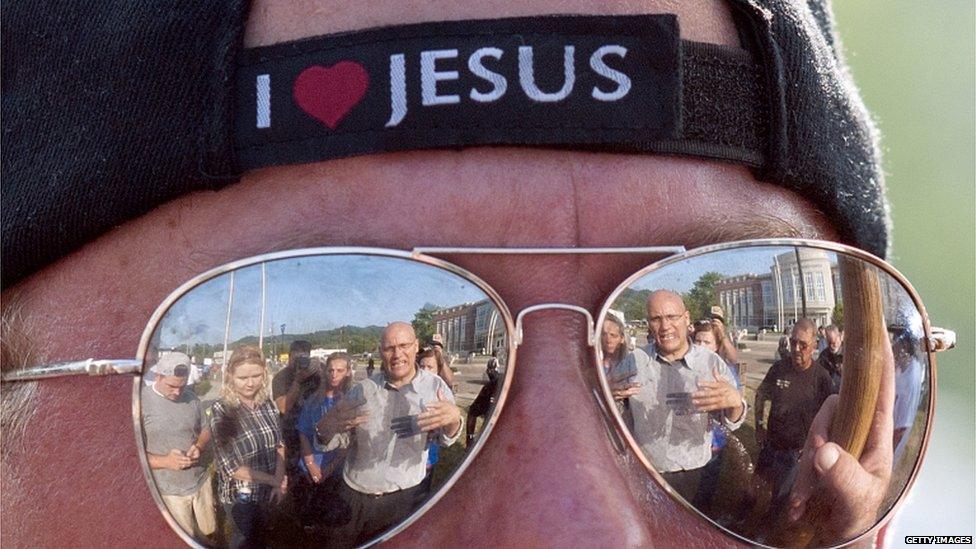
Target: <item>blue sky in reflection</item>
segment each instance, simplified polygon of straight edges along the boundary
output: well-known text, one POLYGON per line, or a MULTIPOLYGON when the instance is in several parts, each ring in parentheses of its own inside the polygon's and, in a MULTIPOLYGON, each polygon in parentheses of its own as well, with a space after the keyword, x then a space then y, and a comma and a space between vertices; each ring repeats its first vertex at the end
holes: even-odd
MULTIPOLYGON (((757 275, 770 274, 774 256, 793 252, 794 248, 777 246, 723 251, 719 253, 710 253, 685 260, 648 274, 642 277, 631 286, 634 289, 658 289, 663 288, 679 292, 688 292, 703 273, 710 272, 718 272, 728 277, 749 274, 757 275)), ((826 252, 831 264, 836 264, 836 253, 826 252)))
MULTIPOLYGON (((266 263, 264 336, 280 334, 282 323, 286 325, 285 332, 291 334, 327 330, 347 325, 362 326, 374 325, 383 326, 395 320, 410 321, 421 307, 429 303, 441 306, 451 306, 485 299, 485 294, 473 284, 447 271, 407 259, 359 255, 333 255, 287 259, 266 263)), ((172 306, 162 321, 161 345, 165 347, 197 343, 217 343, 223 341, 231 279, 230 274, 225 274, 197 286, 172 306)), ((233 302, 231 308, 230 341, 259 334, 261 322, 261 265, 255 265, 234 271, 233 302)))

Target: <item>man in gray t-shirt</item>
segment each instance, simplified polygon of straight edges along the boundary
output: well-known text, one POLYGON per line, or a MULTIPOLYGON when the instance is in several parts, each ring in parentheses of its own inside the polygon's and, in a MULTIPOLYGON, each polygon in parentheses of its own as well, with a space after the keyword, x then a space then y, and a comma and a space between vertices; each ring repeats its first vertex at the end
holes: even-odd
POLYGON ((195 536, 208 536, 216 531, 212 486, 206 473, 206 468, 200 461, 202 451, 210 439, 210 430, 204 426, 202 406, 198 398, 186 385, 190 370, 190 358, 181 352, 162 353, 159 360, 151 370, 155 375, 154 379, 143 386, 141 391, 142 417, 147 457, 156 486, 174 519, 188 533, 195 536))
POLYGON ((454 444, 462 432, 462 419, 451 390, 441 378, 417 367, 416 358, 419 348, 415 333, 410 323, 394 322, 385 329, 381 339, 382 371, 356 385, 317 425, 318 444, 325 449, 348 448, 340 497, 349 509, 350 520, 337 529, 330 541, 339 547, 358 545, 374 537, 400 521, 418 507, 426 497, 422 482, 427 474, 428 440, 445 447, 454 444))

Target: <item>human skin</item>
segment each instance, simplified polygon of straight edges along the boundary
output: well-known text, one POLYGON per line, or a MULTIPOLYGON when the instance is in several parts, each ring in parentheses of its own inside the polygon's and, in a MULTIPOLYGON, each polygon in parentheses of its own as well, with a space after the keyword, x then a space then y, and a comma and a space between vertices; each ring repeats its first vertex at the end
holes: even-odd
POLYGON ((262 387, 265 382, 265 368, 263 364, 244 363, 239 365, 230 372, 229 372, 233 389, 237 394, 241 401, 250 406, 253 406, 253 401, 256 394, 262 387))
MULTIPOLYGON (((742 166, 663 156, 639 156, 508 148, 472 148, 459 151, 406 152, 252 171, 232 187, 183 196, 121 226, 2 293, 5 306, 18 308, 22 330, 32 335, 35 364, 77 357, 133 357, 148 317, 169 292, 194 275, 228 261, 266 252, 309 246, 354 245, 409 249, 415 246, 570 246, 697 245, 755 237, 798 236, 836 240, 836 234, 818 211, 794 192, 757 180, 742 166)), ((584 318, 568 312, 540 312, 528 317, 504 410, 478 458, 437 506, 392 540, 394 546, 671 546, 728 546, 733 540, 672 499, 628 452, 615 452, 592 396, 592 351, 586 346, 584 318)), ((183 544, 163 519, 144 480, 132 433, 131 378, 118 377, 47 380, 36 385, 27 437, 6 443, 3 460, 3 527, 0 545, 177 547, 183 544)), ((679 15, 683 38, 735 45, 735 30, 723 4, 670 2, 626 3, 538 2, 425 3, 417 1, 358 4, 256 2, 245 39, 251 46, 364 27, 435 20, 557 13, 671 12, 679 15)), ((552 301, 571 303, 596 311, 615 286, 656 256, 503 256, 451 255, 451 261, 477 274, 495 289, 513 312, 533 304, 552 301)))
POLYGON ((689 350, 688 334, 689 330, 689 315, 679 295, 666 290, 658 290, 649 295, 647 303, 647 316, 650 335, 653 340, 656 352, 667 360, 672 361, 684 356, 689 350))
POLYGON ((709 330, 705 330, 701 331, 696 331, 694 337, 695 343, 703 346, 713 352, 717 352, 718 349, 714 334, 709 330))
POLYGON ((604 356, 607 357, 615 353, 624 340, 624 336, 620 331, 618 325, 610 321, 604 321, 603 328, 601 334, 601 343, 604 356))
POLYGON ((795 328, 790 340, 791 359, 795 368, 800 371, 808 369, 813 363, 812 356, 816 346, 816 339, 814 330, 801 327, 795 328))
POLYGON ((402 322, 395 322, 386 328, 381 336, 380 351, 383 361, 383 368, 390 383, 397 387, 401 387, 412 379, 416 373, 416 356, 420 347, 415 334, 410 325, 402 322))
POLYGON ((436 375, 438 367, 436 357, 431 356, 422 358, 419 363, 420 368, 424 369, 431 373, 436 375))
POLYGON ((178 399, 189 378, 178 376, 169 376, 157 375, 156 379, 153 384, 156 390, 168 400, 174 401, 178 399))

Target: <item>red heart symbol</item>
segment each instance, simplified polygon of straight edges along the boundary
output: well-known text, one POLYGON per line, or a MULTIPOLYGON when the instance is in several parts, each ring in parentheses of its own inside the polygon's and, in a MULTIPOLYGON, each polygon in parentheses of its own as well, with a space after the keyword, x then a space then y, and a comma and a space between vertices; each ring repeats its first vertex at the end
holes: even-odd
POLYGON ((293 97, 298 106, 312 117, 334 130, 345 116, 364 98, 369 85, 369 75, 360 64, 350 61, 341 61, 330 67, 312 66, 302 71, 295 80, 293 87, 293 97))

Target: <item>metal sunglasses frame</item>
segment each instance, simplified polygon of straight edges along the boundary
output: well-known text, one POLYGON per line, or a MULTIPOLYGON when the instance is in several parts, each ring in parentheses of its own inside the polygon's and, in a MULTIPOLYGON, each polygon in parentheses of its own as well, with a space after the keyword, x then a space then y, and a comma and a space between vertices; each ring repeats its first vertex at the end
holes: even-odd
MULTIPOLYGON (((876 533, 902 504, 916 478, 929 442, 935 403, 935 352, 953 348, 956 335, 950 331, 931 327, 920 297, 904 276, 884 260, 856 248, 834 242, 787 238, 736 241, 701 247, 688 251, 682 246, 619 247, 533 247, 511 248, 489 247, 415 247, 410 251, 365 247, 327 247, 299 249, 262 254, 224 264, 193 277, 170 293, 152 314, 143 332, 135 359, 92 359, 54 363, 3 373, 2 382, 26 381, 73 375, 134 374, 132 412, 135 436, 144 475, 154 499, 168 524, 185 542, 194 547, 204 547, 178 525, 163 501, 153 479, 146 455, 141 418, 141 387, 144 362, 154 333, 163 317, 173 304, 202 283, 235 270, 267 262, 301 257, 338 255, 386 257, 418 262, 447 271, 475 285, 490 299, 504 322, 507 334, 508 362, 499 397, 476 442, 451 476, 439 490, 395 527, 365 545, 370 546, 389 540, 423 515, 446 494, 478 454, 492 431, 504 406, 517 364, 516 353, 522 339, 524 317, 531 313, 543 310, 566 310, 582 314, 587 319, 587 344, 593 348, 594 364, 601 364, 603 359, 595 326, 602 326, 612 304, 623 291, 643 276, 686 259, 717 252, 752 247, 806 247, 840 253, 865 261, 891 276, 907 291, 922 319, 925 348, 929 361, 929 403, 922 446, 909 480, 891 508, 866 532, 839 545, 854 543, 876 533), (631 275, 613 290, 604 301, 596 320, 586 308, 566 303, 541 303, 522 308, 514 319, 507 306, 495 290, 479 277, 463 268, 434 255, 574 255, 597 254, 673 254, 654 262, 631 275)), ((596 368, 601 390, 594 389, 594 395, 608 422, 608 434, 617 451, 625 452, 621 438, 660 486, 686 509, 704 519, 734 539, 750 544, 757 543, 724 527, 699 511, 677 493, 657 471, 640 449, 613 403, 612 393, 602 368, 596 368)))

